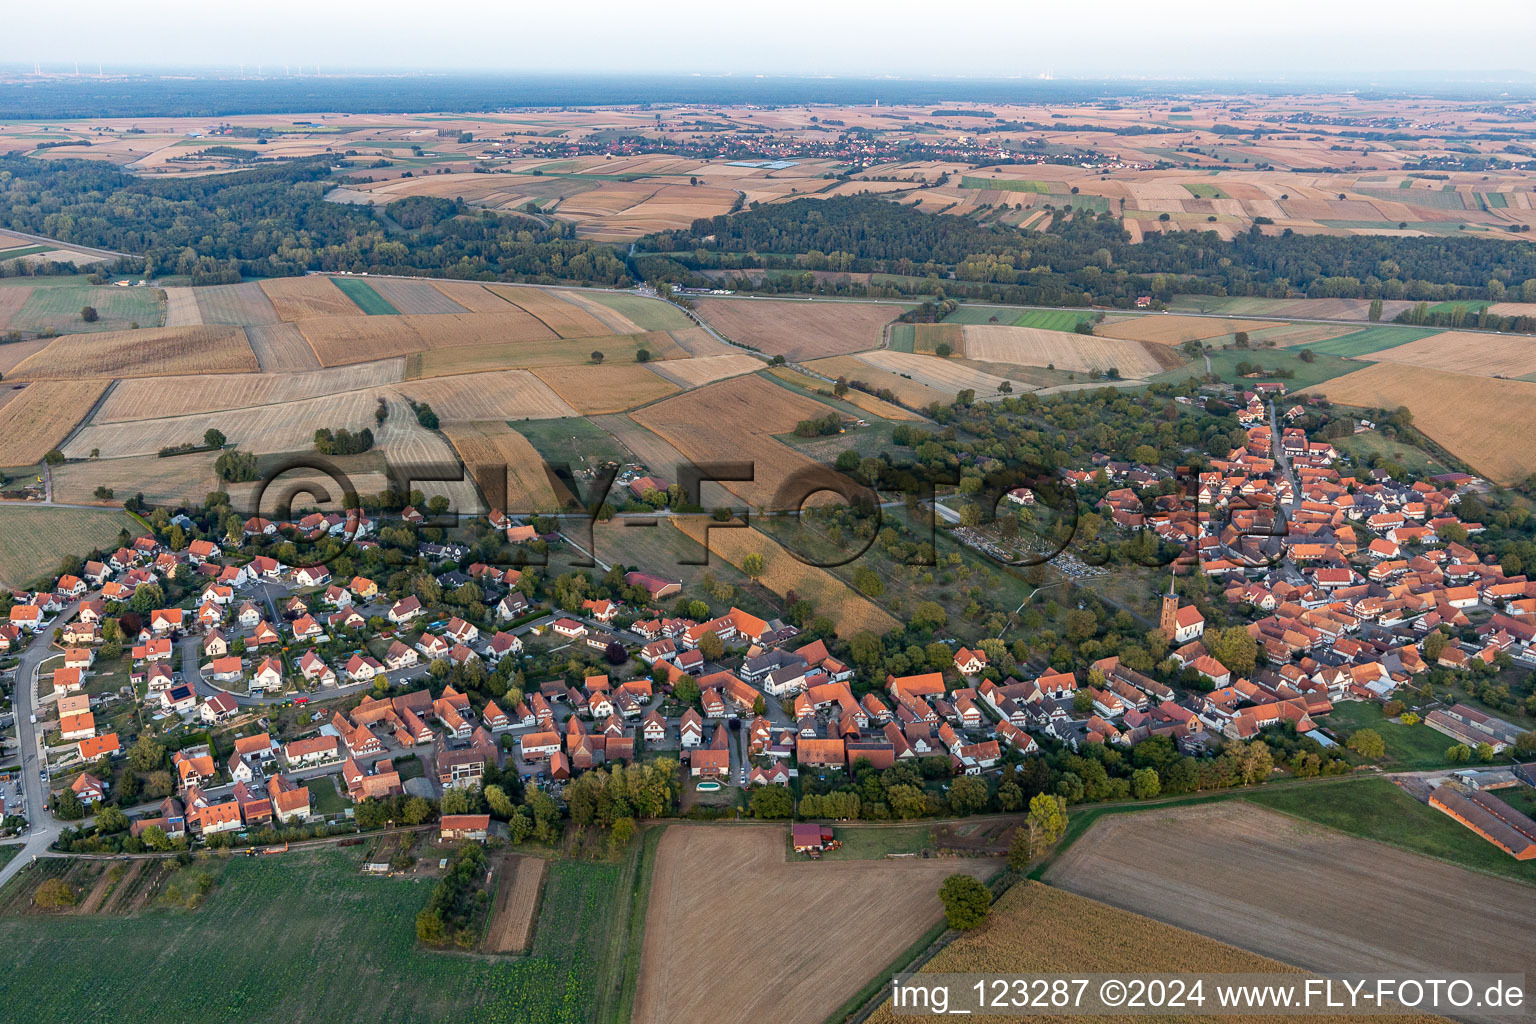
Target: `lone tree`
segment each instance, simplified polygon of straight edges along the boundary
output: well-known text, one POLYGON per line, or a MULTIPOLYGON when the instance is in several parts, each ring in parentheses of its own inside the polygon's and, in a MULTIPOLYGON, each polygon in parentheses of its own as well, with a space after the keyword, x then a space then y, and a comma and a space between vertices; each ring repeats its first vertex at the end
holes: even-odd
POLYGON ((750 552, 742 558, 741 569, 750 578, 755 581, 761 577, 765 567, 765 558, 760 552, 750 552))
POLYGON ((593 363, 597 364, 601 364, 605 357, 603 352, 599 351, 593 351, 590 357, 593 363))
POLYGON ((216 428, 209 428, 203 436, 204 444, 211 448, 222 448, 227 440, 226 436, 216 428))
POLYGON ((1366 728, 1358 730, 1351 734, 1347 742, 1348 748, 1365 758, 1372 760, 1378 760, 1385 756, 1385 744, 1380 734, 1375 730, 1366 728))
POLYGON ((973 929, 984 922, 990 909, 991 895, 987 887, 969 875, 955 874, 945 879, 939 890, 939 896, 944 907, 946 919, 949 926, 961 930, 973 929))
POLYGON ((80 314, 81 318, 84 322, 91 323, 96 322, 99 318, 97 310, 92 306, 87 305, 82 307, 80 314))

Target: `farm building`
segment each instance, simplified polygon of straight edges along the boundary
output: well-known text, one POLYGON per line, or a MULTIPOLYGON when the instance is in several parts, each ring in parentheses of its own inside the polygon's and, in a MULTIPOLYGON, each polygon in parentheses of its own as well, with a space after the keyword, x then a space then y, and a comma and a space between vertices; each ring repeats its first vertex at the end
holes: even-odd
POLYGON ((802 853, 822 850, 834 841, 832 827, 813 824, 797 824, 792 824, 792 844, 795 852, 802 853))
POLYGON ((1463 792, 1450 786, 1440 786, 1429 797, 1430 806, 1448 815, 1518 860, 1536 860, 1536 821, 1496 798, 1480 792, 1463 792))
POLYGON ((488 833, 490 818, 488 814, 462 814, 458 815, 444 815, 440 822, 440 839, 456 841, 461 840, 485 841, 488 833))

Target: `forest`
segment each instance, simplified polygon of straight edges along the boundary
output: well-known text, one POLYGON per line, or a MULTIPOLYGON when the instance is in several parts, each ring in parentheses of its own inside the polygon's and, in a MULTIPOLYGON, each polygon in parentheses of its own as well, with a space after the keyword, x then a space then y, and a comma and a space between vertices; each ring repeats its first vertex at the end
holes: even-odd
MULTIPOLYGON (((848 294, 921 293, 939 283, 947 295, 1027 304, 1128 306, 1141 294, 1164 300, 1176 293, 1280 297, 1300 293, 1319 298, 1348 297, 1442 301, 1455 298, 1536 301, 1536 248, 1511 241, 1475 238, 1294 235, 1268 236, 1256 229, 1227 242, 1212 232, 1166 232, 1133 244, 1113 214, 1085 215, 1056 210, 1047 230, 1026 234, 1007 226, 979 224, 965 217, 929 214, 870 195, 755 206, 738 215, 696 219, 687 231, 660 232, 640 239, 635 269, 650 280, 659 269, 692 274, 685 284, 710 283, 698 270, 781 270, 885 274, 921 280, 839 285, 848 294)), ((824 280, 807 273, 771 277, 755 290, 828 290, 824 280)))
POLYGON ((482 212, 449 218, 418 201, 401 201, 410 229, 392 219, 390 210, 326 202, 332 158, 302 159, 225 175, 147 181, 98 162, 79 160, 43 161, 17 156, 0 156, 0 226, 56 238, 60 241, 143 256, 150 273, 187 275, 194 284, 229 283, 243 276, 295 276, 311 271, 341 271, 622 285, 631 283, 624 262, 611 246, 574 239, 570 226, 557 222, 547 227, 527 218, 482 212))

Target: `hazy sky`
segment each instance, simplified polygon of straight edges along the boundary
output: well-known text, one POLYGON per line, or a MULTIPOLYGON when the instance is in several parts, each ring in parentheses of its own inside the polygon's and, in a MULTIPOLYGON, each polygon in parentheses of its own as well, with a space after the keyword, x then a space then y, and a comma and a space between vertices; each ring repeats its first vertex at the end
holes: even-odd
POLYGON ((944 3, 901 0, 779 0, 766 4, 708 0, 525 2, 518 0, 139 0, 76 0, 63 4, 14 1, 5 5, 0 61, 116 66, 263 65, 267 73, 301 65, 326 72, 358 68, 525 72, 600 71, 932 76, 1169 76, 1187 78, 1226 76, 1300 77, 1394 71, 1536 70, 1536 0, 1288 0, 1282 3, 1147 0, 1080 3, 979 0, 944 3))

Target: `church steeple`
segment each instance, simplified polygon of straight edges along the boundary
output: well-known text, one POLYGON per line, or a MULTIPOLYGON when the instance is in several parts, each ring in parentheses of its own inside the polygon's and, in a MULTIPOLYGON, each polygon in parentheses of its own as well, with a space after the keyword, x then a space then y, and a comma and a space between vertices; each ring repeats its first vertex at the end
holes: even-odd
POLYGON ((1178 631, 1177 613, 1178 609, 1178 598, 1174 591, 1174 581, 1171 575, 1167 594, 1163 596, 1161 605, 1160 628, 1168 637, 1170 642, 1174 640, 1178 631))

